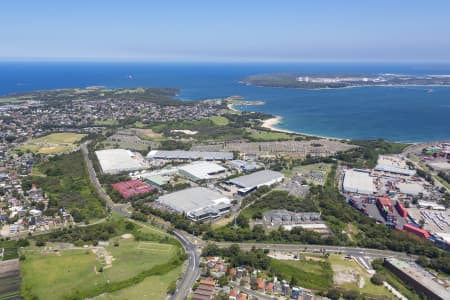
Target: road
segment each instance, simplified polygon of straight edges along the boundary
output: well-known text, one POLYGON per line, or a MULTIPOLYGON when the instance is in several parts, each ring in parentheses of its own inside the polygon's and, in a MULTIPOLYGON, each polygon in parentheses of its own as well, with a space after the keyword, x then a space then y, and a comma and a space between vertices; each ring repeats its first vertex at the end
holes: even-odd
MULTIPOLYGON (((186 299, 200 272, 199 265, 200 255, 198 254, 197 247, 187 238, 186 238, 182 232, 174 231, 174 235, 180 242, 188 255, 188 264, 185 272, 178 282, 176 292, 172 295, 171 299, 176 300, 182 300, 186 299)), ((94 168, 92 162, 89 157, 89 152, 87 146, 90 142, 86 142, 81 145, 81 147, 88 171, 90 180, 96 189, 99 195, 105 202, 107 207, 123 216, 127 218, 131 217, 131 213, 126 208, 127 205, 119 204, 115 204, 106 192, 105 192, 98 179, 94 168)))
POLYGON ((415 257, 402 252, 397 252, 386 250, 371 249, 367 248, 349 247, 344 247, 324 245, 296 244, 280 244, 258 243, 241 243, 219 242, 215 243, 220 247, 228 247, 233 244, 237 244, 242 250, 251 250, 252 247, 276 251, 295 252, 317 252, 338 253, 351 256, 360 257, 382 258, 387 257, 394 257, 408 260, 415 257))
POLYGON ((189 294, 192 287, 196 281, 199 275, 200 271, 199 265, 200 259, 200 255, 197 250, 197 247, 193 244, 184 236, 182 232, 174 231, 174 234, 182 244, 189 258, 187 267, 185 272, 178 282, 176 292, 172 295, 171 299, 176 300, 182 300, 186 299, 189 294))

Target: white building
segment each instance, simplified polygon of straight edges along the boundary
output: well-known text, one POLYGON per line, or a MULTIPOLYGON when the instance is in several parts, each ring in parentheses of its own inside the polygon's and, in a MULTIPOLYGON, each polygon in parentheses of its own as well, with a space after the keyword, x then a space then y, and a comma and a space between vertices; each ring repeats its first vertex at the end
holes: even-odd
POLYGON ((181 175, 193 181, 207 180, 219 177, 221 176, 219 174, 225 173, 226 169, 219 165, 211 162, 203 161, 198 161, 179 167, 178 172, 181 175))
POLYGON ((194 187, 161 196, 157 201, 166 206, 178 212, 183 212, 190 218, 197 221, 217 217, 228 212, 232 205, 230 199, 224 196, 217 191, 202 187, 194 187))
POLYGON ((343 188, 344 192, 353 193, 357 193, 361 194, 372 195, 377 192, 373 179, 370 175, 368 171, 361 170, 355 169, 346 170, 344 176, 343 184, 343 188))
POLYGON ((105 150, 99 150, 95 152, 101 168, 102 172, 106 174, 117 174, 122 172, 126 172, 140 170, 144 169, 148 167, 147 163, 140 153, 135 153, 131 151, 123 149, 107 149, 105 150))
POLYGON ((283 174, 279 172, 268 170, 262 170, 264 171, 259 171, 251 174, 234 178, 228 181, 229 184, 233 184, 239 188, 238 192, 241 194, 245 194, 259 187, 264 186, 270 186, 277 183, 282 182, 284 178, 283 174))

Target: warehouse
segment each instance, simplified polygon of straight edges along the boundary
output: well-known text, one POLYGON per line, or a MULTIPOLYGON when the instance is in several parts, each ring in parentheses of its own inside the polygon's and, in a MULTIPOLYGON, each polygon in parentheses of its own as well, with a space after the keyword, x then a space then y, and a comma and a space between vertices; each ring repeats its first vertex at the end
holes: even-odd
POLYGON ((158 202, 177 212, 183 212, 191 219, 198 221, 217 217, 228 212, 232 205, 231 200, 218 192, 204 187, 195 187, 183 190, 164 195, 158 198, 158 202))
POLYGON ((226 169, 219 165, 211 162, 203 161, 197 161, 190 164, 182 166, 178 169, 178 173, 183 176, 192 181, 209 180, 215 178, 220 178, 220 174, 225 173, 226 169))
POLYGON ((392 272, 397 276, 403 281, 409 285, 419 294, 423 294, 428 299, 450 299, 450 293, 445 287, 441 285, 436 282, 434 277, 428 272, 417 265, 412 263, 408 263, 394 258, 384 258, 384 266, 392 272))
POLYGON ((355 193, 371 195, 376 193, 376 188, 374 184, 373 179, 367 171, 356 169, 352 169, 350 170, 346 170, 344 176, 343 184, 343 188, 344 192, 351 193, 355 193))
POLYGON ((209 160, 207 161, 216 160, 233 160, 233 152, 212 152, 196 151, 174 150, 151 150, 147 155, 147 159, 153 159, 176 160, 209 160))
POLYGON ((99 162, 102 172, 106 174, 117 174, 122 172, 126 172, 140 170, 144 169, 148 167, 147 163, 141 154, 132 152, 128 150, 122 149, 109 149, 105 150, 101 150, 95 151, 95 153, 99 162))
POLYGON ((404 182, 406 183, 399 183, 398 182, 397 187, 401 193, 402 193, 414 196, 421 194, 427 194, 427 193, 423 187, 423 186, 417 183, 408 183, 404 182))
POLYGON ((250 192, 259 187, 264 186, 269 186, 279 182, 283 181, 284 177, 282 173, 274 171, 268 170, 262 170, 264 171, 259 171, 248 175, 242 176, 229 180, 228 183, 236 186, 239 188, 238 193, 244 195, 250 192))

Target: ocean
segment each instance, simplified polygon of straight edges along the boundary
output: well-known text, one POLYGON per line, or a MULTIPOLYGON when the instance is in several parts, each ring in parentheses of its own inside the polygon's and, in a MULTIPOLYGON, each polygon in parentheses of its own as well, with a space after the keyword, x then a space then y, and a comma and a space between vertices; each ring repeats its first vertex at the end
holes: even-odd
POLYGON ((450 65, 426 64, 299 63, 293 64, 281 63, 148 63, 68 62, 0 62, 0 95, 47 89, 83 87, 101 85, 109 88, 132 87, 174 87, 180 89, 179 98, 187 101, 210 98, 219 98, 238 95, 248 100, 265 101, 265 106, 243 106, 238 109, 269 113, 283 118, 278 128, 314 135, 350 139, 368 139, 381 138, 392 141, 415 142, 442 140, 450 140, 450 87, 366 87, 320 90, 309 90, 247 86, 238 82, 244 77, 255 74, 293 72, 320 74, 346 73, 351 74, 377 74, 381 73, 414 74, 450 74, 450 65))

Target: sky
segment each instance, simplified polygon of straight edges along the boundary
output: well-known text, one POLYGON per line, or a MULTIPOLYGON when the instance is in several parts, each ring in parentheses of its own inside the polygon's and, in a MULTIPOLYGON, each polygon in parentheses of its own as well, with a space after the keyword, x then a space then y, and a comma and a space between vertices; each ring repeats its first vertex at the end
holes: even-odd
POLYGON ((239 0, 166 0, 162 1, 114 0, 15 0, 0 2, 0 60, 108 60, 141 61, 446 61, 450 61, 450 1, 444 0, 327 0, 239 0))

